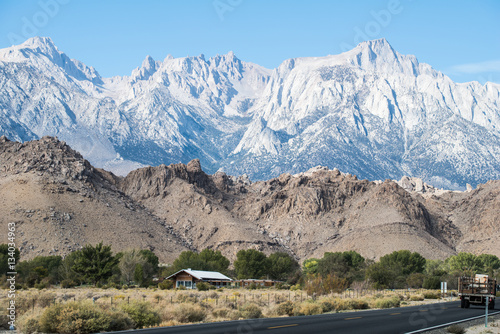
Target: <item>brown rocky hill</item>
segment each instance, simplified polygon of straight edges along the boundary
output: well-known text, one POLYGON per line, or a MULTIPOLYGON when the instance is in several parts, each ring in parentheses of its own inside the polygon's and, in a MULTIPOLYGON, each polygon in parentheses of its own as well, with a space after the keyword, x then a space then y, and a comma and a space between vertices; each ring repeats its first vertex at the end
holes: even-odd
POLYGON ((64 255, 88 243, 95 244, 102 241, 106 244, 111 244, 114 252, 132 248, 149 249, 157 253, 162 261, 171 261, 182 251, 189 248, 162 219, 158 218, 141 205, 122 193, 115 185, 117 178, 110 173, 94 168, 76 152, 64 143, 50 137, 45 137, 37 141, 22 143, 8 141, 5 137, 0 137, 0 224, 3 231, 7 231, 7 223, 16 222, 16 244, 21 250, 21 256, 25 259, 40 255, 64 255))
POLYGON ((500 215, 500 181, 493 181, 467 192, 439 191, 417 180, 406 178, 398 183, 390 180, 373 182, 358 179, 352 175, 321 167, 296 175, 283 174, 271 180, 252 182, 245 176, 235 177, 219 172, 213 175, 204 173, 197 159, 185 164, 141 168, 132 172, 124 178, 94 168, 63 143, 45 136, 42 140, 22 144, 0 139, 0 166, 1 224, 17 220, 23 256, 31 257, 38 254, 59 254, 87 243, 95 243, 101 240, 112 244, 115 250, 148 247, 156 252, 162 261, 170 262, 180 251, 188 248, 198 250, 208 247, 220 250, 232 260, 239 249, 254 248, 269 253, 283 249, 301 260, 310 257, 321 257, 325 251, 356 250, 366 257, 375 259, 394 250, 407 249, 418 252, 428 258, 445 258, 459 251, 484 252, 500 255, 500 247, 496 242, 499 236, 497 222, 500 215))
POLYGON ((444 258, 455 253, 454 244, 457 228, 442 219, 431 217, 423 203, 392 181, 377 183, 358 179, 354 176, 323 168, 319 168, 296 176, 285 174, 271 180, 252 183, 243 177, 237 178, 218 173, 212 176, 204 174, 197 159, 187 164, 143 168, 133 171, 120 182, 120 188, 132 198, 141 203, 172 226, 177 233, 188 239, 195 248, 214 247, 231 256, 239 249, 251 247, 264 250, 281 246, 299 258, 320 257, 327 251, 355 250, 369 258, 375 258, 398 249, 417 251, 430 258, 444 258))

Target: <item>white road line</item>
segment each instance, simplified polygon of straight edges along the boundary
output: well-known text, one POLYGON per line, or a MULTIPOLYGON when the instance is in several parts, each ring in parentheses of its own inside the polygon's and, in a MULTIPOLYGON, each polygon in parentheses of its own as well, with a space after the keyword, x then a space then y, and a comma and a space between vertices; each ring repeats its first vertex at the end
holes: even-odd
MULTIPOLYGON (((439 325, 422 329, 415 331, 405 333, 405 334, 409 334, 420 333, 426 331, 443 327, 450 325, 459 323, 463 322, 477 319, 485 317, 485 315, 480 315, 482 316, 471 317, 473 318, 464 319, 457 321, 439 325)), ((500 310, 499 312, 489 313, 488 316, 493 315, 500 314, 500 310)))

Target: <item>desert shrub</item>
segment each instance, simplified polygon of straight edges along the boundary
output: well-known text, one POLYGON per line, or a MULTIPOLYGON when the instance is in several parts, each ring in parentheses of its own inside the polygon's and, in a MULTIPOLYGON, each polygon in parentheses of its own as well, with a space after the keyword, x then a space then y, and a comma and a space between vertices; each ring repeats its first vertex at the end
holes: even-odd
POLYGON ((61 300, 66 301, 70 300, 71 299, 75 298, 75 294, 64 294, 60 296, 61 300))
POLYGON ((290 290, 291 288, 292 287, 288 284, 283 282, 278 282, 277 284, 276 282, 275 288, 281 290, 290 290))
POLYGON ((262 316, 262 312, 260 308, 256 305, 252 303, 243 306, 240 311, 242 317, 246 319, 252 319, 261 318, 262 316))
MULTIPOLYGON (((52 293, 46 293, 42 292, 37 296, 33 298, 36 300, 36 305, 43 308, 47 307, 54 303, 54 298, 55 300, 56 295, 52 293)), ((31 301, 26 301, 29 302, 31 301)))
POLYGON ((294 284, 296 285, 292 285, 290 288, 291 291, 297 291, 301 289, 301 288, 300 284, 294 284))
POLYGON ((9 320, 8 315, 4 314, 0 314, 0 329, 9 329, 9 323, 8 325, 9 320))
POLYGON ((180 323, 175 320, 169 320, 161 322, 159 326, 161 327, 165 327, 176 326, 180 324, 180 323))
POLYGON ((197 287, 198 291, 208 291, 210 288, 210 284, 205 282, 200 282, 196 284, 196 289, 197 287))
POLYGON ((258 287, 256 283, 252 282, 252 283, 248 285, 247 289, 252 290, 258 289, 256 288, 258 287))
POLYGON ((313 315, 320 314, 322 313, 322 309, 320 305, 316 303, 306 302, 302 302, 304 303, 299 304, 294 307, 294 315, 313 315))
POLYGON ((52 305, 45 310, 38 320, 41 332, 70 334, 77 333, 83 334, 90 333, 94 333, 104 331, 114 331, 134 328, 134 323, 127 315, 121 312, 103 309, 87 302, 82 303, 70 302, 69 303, 52 305))
MULTIPOLYGON (((17 316, 19 316, 28 311, 31 311, 34 306, 34 302, 36 305, 36 296, 35 298, 26 296, 27 295, 18 295, 15 302, 16 306, 16 312, 17 316)), ((1 322, 0 325, 1 327, 1 322)))
POLYGON ((350 309, 358 310, 363 309, 368 309, 369 307, 369 305, 367 301, 360 299, 351 299, 349 302, 350 309))
POLYGON ((145 302, 135 302, 128 304, 124 304, 121 306, 123 311, 127 313, 131 319, 135 322, 136 328, 143 328, 149 326, 153 326, 159 324, 160 320, 160 317, 158 313, 151 309, 150 303, 145 302))
POLYGON ((70 279, 66 279, 61 281, 61 288, 67 289, 68 288, 72 288, 78 285, 76 282, 70 279))
POLYGON ((177 305, 173 311, 176 320, 182 323, 197 322, 203 321, 206 316, 206 312, 200 305, 187 303, 183 303, 178 305, 177 305))
POLYGON ((422 301, 424 300, 424 296, 422 295, 411 295, 410 298, 411 301, 422 301))
POLYGON ((228 316, 231 311, 231 309, 225 308, 217 308, 213 310, 212 311, 212 315, 217 318, 227 318, 228 316))
POLYGON ((233 320, 238 320, 242 318, 240 311, 236 310, 230 310, 230 312, 228 314, 228 319, 233 320))
POLYGON ((323 313, 330 312, 334 310, 335 308, 335 303, 329 300, 324 300, 320 302, 321 308, 323 313))
POLYGON ((465 329, 462 327, 458 325, 451 325, 453 326, 449 326, 446 330, 448 333, 459 334, 463 334, 465 333, 465 329))
POLYGON ((293 311, 294 305, 291 301, 287 301, 277 305, 275 310, 277 315, 286 315, 291 316, 293 315, 293 311))
POLYGON ((339 292, 343 291, 347 288, 348 284, 347 280, 344 278, 340 278, 334 275, 329 274, 325 276, 317 275, 308 275, 307 280, 306 278, 304 289, 309 296, 318 295, 323 295, 328 294, 331 292, 339 292))
POLYGON ((438 299, 442 296, 441 295, 439 291, 426 291, 428 292, 424 292, 423 295, 425 299, 438 299))
MULTIPOLYGON (((26 314, 22 316, 16 321, 16 326, 19 331, 25 334, 39 333, 41 331, 40 324, 38 319, 40 315, 38 314, 26 314)), ((6 329, 9 327, 5 327, 6 329)))
POLYGON ((110 289, 117 288, 117 289, 121 287, 121 286, 113 282, 110 282, 102 286, 102 289, 110 289))
POLYGON ((195 294, 191 293, 181 293, 183 294, 178 294, 176 300, 180 303, 196 303, 197 301, 197 297, 195 294))
POLYGON ((350 309, 351 306, 349 301, 350 300, 346 299, 335 298, 333 301, 335 310, 338 311, 346 310, 350 309))
POLYGON ((37 290, 42 290, 47 288, 47 284, 45 283, 39 282, 41 283, 36 283, 34 284, 34 288, 39 289, 37 290))
POLYGON ((381 309, 388 308, 399 307, 401 302, 399 298, 400 297, 395 296, 395 297, 379 299, 375 301, 375 307, 378 308, 383 308, 381 309))

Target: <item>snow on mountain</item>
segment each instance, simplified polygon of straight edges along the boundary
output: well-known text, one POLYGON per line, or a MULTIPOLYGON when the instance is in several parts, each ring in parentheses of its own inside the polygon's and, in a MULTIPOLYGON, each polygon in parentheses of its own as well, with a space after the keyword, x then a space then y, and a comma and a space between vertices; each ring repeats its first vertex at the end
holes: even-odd
POLYGON ((452 188, 464 188, 466 183, 475 184, 500 177, 500 85, 489 83, 482 85, 476 82, 459 84, 410 55, 401 55, 384 39, 365 42, 344 54, 322 57, 289 59, 273 70, 239 60, 232 52, 207 59, 203 56, 176 58, 168 56, 160 62, 149 56, 129 76, 102 78, 96 70, 61 53, 49 38, 35 37, 20 45, 0 50, 0 133, 17 140, 27 140, 53 134, 66 141, 94 164, 124 174, 138 166, 174 163, 199 158, 207 171, 213 172, 220 169, 232 174, 246 174, 255 179, 271 177, 283 172, 300 172, 317 165, 325 165, 371 179, 399 178, 404 175, 419 177, 432 184, 452 188))
MULTIPOLYGON (((239 167, 255 163, 255 153, 264 161, 279 160, 281 167, 278 172, 305 170, 321 163, 372 179, 382 179, 390 175, 417 175, 436 184, 452 188, 463 187, 467 182, 475 184, 489 178, 499 178, 498 164, 500 155, 498 86, 490 83, 484 86, 476 83, 457 84, 425 64, 420 64, 414 56, 405 56, 395 52, 385 39, 362 43, 352 50, 340 55, 315 58, 288 59, 274 71, 263 95, 254 109, 254 117, 262 119, 265 127, 249 127, 234 153, 239 167), (242 147, 250 153, 242 156, 242 147)), ((270 177, 265 164, 252 172, 270 177)), ((248 172, 246 168, 238 168, 239 172, 248 172)))

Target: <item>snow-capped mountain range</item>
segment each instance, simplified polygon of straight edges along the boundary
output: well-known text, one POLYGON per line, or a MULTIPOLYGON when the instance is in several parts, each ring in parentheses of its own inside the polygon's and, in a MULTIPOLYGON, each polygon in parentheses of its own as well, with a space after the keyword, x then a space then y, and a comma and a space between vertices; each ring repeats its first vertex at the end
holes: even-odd
POLYGON ((96 70, 60 52, 50 38, 34 37, 22 44, 0 50, 0 134, 14 140, 25 141, 51 135, 66 141, 93 164, 123 175, 140 166, 185 162, 198 157, 207 172, 221 170, 234 175, 246 173, 253 179, 270 178, 284 172, 297 173, 318 165, 326 165, 370 180, 391 178, 398 179, 404 175, 419 177, 434 185, 449 188, 464 188, 467 182, 473 185, 500 178, 500 84, 456 83, 427 64, 419 63, 416 57, 397 53, 385 39, 363 42, 351 51, 332 56, 288 59, 273 71, 241 60, 232 53, 207 59, 203 56, 178 58, 168 56, 162 61, 155 61, 149 56, 129 76, 102 78, 96 70))

